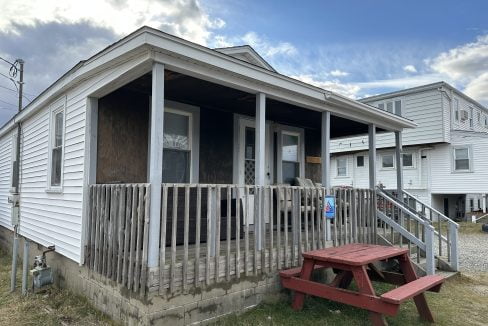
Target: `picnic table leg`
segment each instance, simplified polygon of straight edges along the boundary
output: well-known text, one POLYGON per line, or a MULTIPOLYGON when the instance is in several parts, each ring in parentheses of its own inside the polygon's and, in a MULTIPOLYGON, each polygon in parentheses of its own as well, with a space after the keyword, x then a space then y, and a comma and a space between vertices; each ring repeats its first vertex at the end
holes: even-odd
MULTIPOLYGON (((421 293, 413 298, 419 314, 421 318, 425 320, 430 322, 434 322, 434 320, 426 299, 425 293, 421 293)), ((406 254, 399 258, 400 268, 404 275, 406 283, 408 283, 416 280, 417 276, 414 268, 410 259, 407 254, 406 254)))
MULTIPOLYGON (((306 280, 310 280, 314 269, 314 260, 310 259, 305 259, 303 262, 300 278, 306 280)), ((295 291, 293 302, 292 304, 292 308, 297 311, 302 309, 305 297, 305 293, 297 292, 295 291)))
MULTIPOLYGON (((371 282, 367 273, 366 266, 359 266, 353 270, 353 273, 355 281, 360 293, 367 294, 375 296, 375 292, 371 282)), ((370 311, 369 316, 371 321, 374 326, 388 326, 385 318, 382 314, 370 311)))

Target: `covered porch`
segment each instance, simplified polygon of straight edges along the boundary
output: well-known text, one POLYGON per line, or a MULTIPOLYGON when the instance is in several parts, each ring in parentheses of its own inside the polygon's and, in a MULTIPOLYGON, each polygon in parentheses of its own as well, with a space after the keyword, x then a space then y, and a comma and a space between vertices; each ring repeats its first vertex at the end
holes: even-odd
MULTIPOLYGON (((155 61, 148 71, 120 87, 88 100, 91 137, 87 145, 90 155, 86 213, 85 264, 91 269, 141 294, 148 292, 177 294, 196 288, 247 276, 268 275, 280 269, 300 265, 302 251, 353 242, 376 242, 375 208, 376 164, 375 138, 377 132, 394 131, 397 135, 397 151, 401 150, 401 126, 388 126, 388 115, 373 108, 371 116, 344 103, 351 100, 325 97, 326 105, 304 99, 303 94, 255 91, 221 82, 155 61), (370 189, 331 189, 330 184, 330 163, 329 142, 331 138, 350 136, 369 133, 370 158, 370 189), (323 218, 323 197, 327 194, 336 195, 337 219, 333 222, 323 218)), ((401 167, 398 177, 401 188, 401 167)))

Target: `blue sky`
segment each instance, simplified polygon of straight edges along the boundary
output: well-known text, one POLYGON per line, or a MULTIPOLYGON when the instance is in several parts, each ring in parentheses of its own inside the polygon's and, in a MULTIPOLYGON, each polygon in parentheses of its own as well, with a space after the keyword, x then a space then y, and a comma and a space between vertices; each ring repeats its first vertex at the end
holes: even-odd
MULTIPOLYGON (((26 93, 30 100, 75 64, 143 25, 148 25, 210 47, 250 44, 281 73, 356 98, 445 80, 482 103, 488 103, 488 1, 387 1, 383 0, 299 1, 176 0, 86 0, 82 1, 70 0, 61 1, 47 0, 41 2, 0 0, 0 57, 10 60, 20 57, 26 61, 26 93)), ((0 124, 15 114, 16 95, 10 80, 0 76, 0 124)), ((8 73, 8 67, 0 62, 0 73, 8 73)))

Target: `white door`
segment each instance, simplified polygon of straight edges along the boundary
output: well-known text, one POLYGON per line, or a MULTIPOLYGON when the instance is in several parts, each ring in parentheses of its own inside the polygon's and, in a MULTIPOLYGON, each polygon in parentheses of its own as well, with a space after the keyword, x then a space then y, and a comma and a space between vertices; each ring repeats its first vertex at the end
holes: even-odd
MULTIPOLYGON (((255 124, 254 120, 245 118, 239 118, 238 125, 238 149, 237 162, 235 162, 238 167, 238 184, 253 185, 255 184, 255 124)), ((265 157, 265 185, 272 184, 273 176, 273 148, 272 150, 271 128, 270 124, 266 122, 265 157)), ((254 224, 254 218, 253 214, 254 210, 254 195, 250 193, 249 200, 249 213, 248 224, 254 224)), ((246 207, 243 201, 243 209, 245 214, 246 207)))

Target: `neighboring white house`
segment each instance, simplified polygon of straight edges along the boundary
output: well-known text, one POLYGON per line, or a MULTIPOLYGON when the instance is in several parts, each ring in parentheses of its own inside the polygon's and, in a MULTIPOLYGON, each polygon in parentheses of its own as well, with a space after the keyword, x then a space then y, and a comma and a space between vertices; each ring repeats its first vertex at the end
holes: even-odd
MULTIPOLYGON (((404 131, 402 136, 403 140, 403 163, 404 189, 451 218, 463 218, 466 212, 486 211, 488 186, 488 109, 445 82, 441 82, 366 98, 362 102, 412 120, 418 124, 417 128, 404 131)), ((332 185, 363 187, 368 185, 367 137, 347 137, 331 141, 332 163, 332 185)), ((396 189, 395 156, 394 146, 395 142, 393 133, 386 133, 377 135, 377 181, 387 189, 396 189)))

